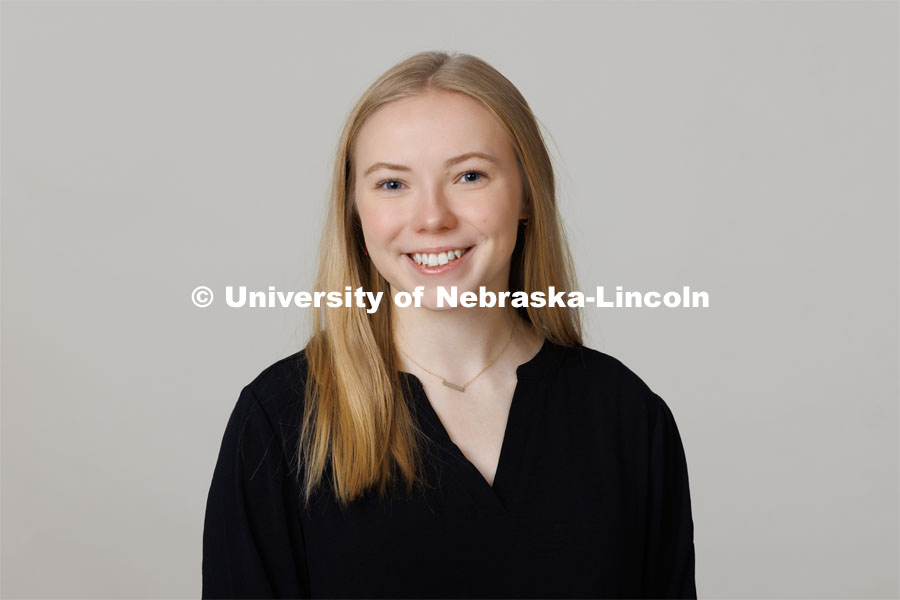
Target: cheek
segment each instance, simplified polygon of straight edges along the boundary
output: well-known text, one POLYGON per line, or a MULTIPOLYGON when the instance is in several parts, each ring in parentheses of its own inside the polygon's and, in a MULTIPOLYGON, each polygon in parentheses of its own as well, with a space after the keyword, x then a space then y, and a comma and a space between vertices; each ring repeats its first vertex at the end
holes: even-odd
POLYGON ((490 190, 474 204, 476 217, 472 220, 494 230, 506 230, 511 224, 517 226, 520 209, 520 202, 517 196, 517 191, 506 186, 500 186, 495 190, 490 190))
POLYGON ((385 210, 374 210, 370 207, 359 207, 359 215, 362 228, 366 243, 372 246, 383 245, 389 244, 393 239, 399 235, 403 227, 402 220, 397 218, 397 215, 385 210))
POLYGON ((473 221, 479 223, 481 228, 497 233, 503 233, 516 228, 518 223, 518 211, 513 207, 505 204, 497 205, 500 203, 486 203, 484 210, 479 210, 473 221))

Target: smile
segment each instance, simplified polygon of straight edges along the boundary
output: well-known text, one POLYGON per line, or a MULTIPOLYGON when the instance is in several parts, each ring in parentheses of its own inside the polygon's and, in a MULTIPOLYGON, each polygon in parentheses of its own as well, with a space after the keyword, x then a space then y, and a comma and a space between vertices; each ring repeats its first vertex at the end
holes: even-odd
POLYGON ((462 248, 436 253, 412 253, 408 254, 417 264, 429 267, 443 266, 459 258, 469 250, 469 248, 462 248))
POLYGON ((467 254, 472 247, 447 250, 436 253, 412 253, 406 254, 419 272, 429 274, 433 274, 442 273, 451 269, 458 265, 467 254))

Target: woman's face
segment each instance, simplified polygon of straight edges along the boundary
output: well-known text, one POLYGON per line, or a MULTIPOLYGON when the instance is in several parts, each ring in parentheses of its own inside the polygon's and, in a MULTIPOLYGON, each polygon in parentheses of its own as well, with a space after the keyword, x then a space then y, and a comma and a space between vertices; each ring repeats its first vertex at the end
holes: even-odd
POLYGON ((511 142, 497 119, 479 102, 461 93, 433 92, 392 102, 372 113, 360 129, 353 152, 356 203, 369 256, 382 276, 390 283, 392 295, 399 291, 412 292, 416 286, 425 286, 422 307, 437 308, 435 287, 457 286, 458 292, 477 291, 481 285, 494 292, 508 289, 511 256, 515 246, 519 219, 525 218, 520 176, 511 142))

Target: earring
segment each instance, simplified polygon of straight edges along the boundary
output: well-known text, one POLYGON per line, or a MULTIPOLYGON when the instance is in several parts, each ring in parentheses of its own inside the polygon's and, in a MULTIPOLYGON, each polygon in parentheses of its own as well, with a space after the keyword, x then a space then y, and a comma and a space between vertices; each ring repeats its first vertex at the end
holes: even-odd
POLYGON ((528 223, 528 218, 520 220, 520 222, 521 226, 526 227, 527 227, 528 223))
POLYGON ((367 256, 369 255, 367 248, 364 248, 364 255, 367 256))

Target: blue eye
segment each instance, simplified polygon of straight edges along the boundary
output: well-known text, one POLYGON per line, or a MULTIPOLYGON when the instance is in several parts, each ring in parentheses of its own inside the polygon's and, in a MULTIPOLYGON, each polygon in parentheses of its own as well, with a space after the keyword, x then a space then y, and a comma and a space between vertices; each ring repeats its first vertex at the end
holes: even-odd
MULTIPOLYGON (((375 188, 388 193, 401 191, 403 183, 395 179, 384 179, 375 184, 375 188), (389 185, 389 187, 384 187, 385 185, 389 185)), ((477 171, 468 171, 459 176, 463 183, 477 183, 486 176, 483 172, 477 171), (471 176, 475 176, 474 180, 471 176)))
POLYGON ((390 192, 399 191, 399 188, 392 187, 384 189, 383 186, 386 184, 394 184, 403 185, 402 183, 396 180, 390 179, 380 180, 376 185, 376 188, 385 191, 390 192))

